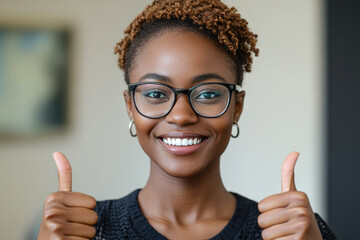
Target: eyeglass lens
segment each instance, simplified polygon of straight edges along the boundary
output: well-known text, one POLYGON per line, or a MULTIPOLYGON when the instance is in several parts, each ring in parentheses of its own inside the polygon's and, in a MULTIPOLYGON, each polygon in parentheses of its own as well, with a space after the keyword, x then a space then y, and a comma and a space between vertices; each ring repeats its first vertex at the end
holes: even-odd
MULTIPOLYGON (((167 86, 158 84, 145 84, 137 86, 137 87, 134 93, 136 108, 144 115, 150 117, 159 117, 169 112, 175 101, 175 94, 173 90, 167 86)), ((214 117, 223 113, 226 109, 229 101, 230 95, 228 88, 226 86, 218 84, 207 84, 203 85, 200 85, 192 90, 190 96, 190 101, 193 108, 200 115, 208 117, 214 117)))

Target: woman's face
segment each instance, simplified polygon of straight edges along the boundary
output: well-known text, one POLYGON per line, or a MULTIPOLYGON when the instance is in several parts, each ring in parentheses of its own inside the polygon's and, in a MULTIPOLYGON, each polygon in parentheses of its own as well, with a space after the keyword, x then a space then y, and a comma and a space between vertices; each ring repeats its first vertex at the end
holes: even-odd
MULTIPOLYGON (((233 92, 228 110, 218 118, 206 118, 198 116, 192 109, 186 95, 179 94, 175 104, 169 114, 161 118, 155 119, 146 118, 138 113, 128 91, 124 91, 125 99, 129 116, 134 120, 138 139, 143 149, 150 158, 154 167, 167 175, 184 178, 198 175, 218 162, 230 139, 233 121, 239 119, 243 105, 245 92, 237 93, 233 92), (188 146, 179 146, 169 145, 164 142, 164 138, 185 139, 202 139, 201 143, 188 146)), ((135 67, 130 73, 130 83, 145 82, 164 82, 153 78, 154 74, 163 76, 167 79, 165 83, 175 88, 188 89, 197 84, 209 82, 225 82, 235 84, 235 74, 231 69, 230 62, 226 55, 217 45, 207 38, 197 33, 187 31, 169 30, 147 42, 140 53, 135 58, 135 67), (212 78, 201 78, 196 83, 192 79, 205 74, 214 74, 224 79, 212 78)))

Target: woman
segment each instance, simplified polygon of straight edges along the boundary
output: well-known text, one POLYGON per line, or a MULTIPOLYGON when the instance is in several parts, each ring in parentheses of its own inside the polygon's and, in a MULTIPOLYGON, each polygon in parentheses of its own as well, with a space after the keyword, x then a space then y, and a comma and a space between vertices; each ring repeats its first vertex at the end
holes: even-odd
POLYGON ((256 35, 249 31, 246 20, 242 19, 234 8, 229 8, 218 0, 154 0, 127 28, 125 37, 115 46, 115 53, 119 55, 119 65, 124 71, 129 90, 123 91, 130 121, 130 134, 138 138, 140 144, 150 159, 151 169, 148 181, 143 189, 136 190, 124 198, 98 202, 88 195, 71 192, 71 167, 65 156, 60 153, 54 154, 59 174, 59 191, 48 196, 45 202, 43 218, 38 239, 45 239, 237 239, 336 239, 321 218, 313 213, 306 194, 296 191, 293 174, 298 153, 293 152, 285 159, 282 171, 282 193, 265 198, 259 204, 235 193, 229 193, 222 183, 219 166, 220 157, 226 148, 231 136, 237 137, 239 133, 238 122, 243 108, 245 93, 241 88, 244 72, 251 72, 252 55, 259 55, 256 46, 256 35))

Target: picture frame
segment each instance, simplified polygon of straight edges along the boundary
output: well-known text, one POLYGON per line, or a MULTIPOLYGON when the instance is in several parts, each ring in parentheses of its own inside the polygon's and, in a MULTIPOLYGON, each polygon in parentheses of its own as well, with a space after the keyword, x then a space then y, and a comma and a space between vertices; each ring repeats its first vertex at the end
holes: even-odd
POLYGON ((70 55, 72 46, 72 34, 70 28, 64 24, 35 22, 4 22, 0 21, 0 139, 15 137, 28 137, 41 135, 62 130, 68 126, 69 105, 68 104, 68 88, 70 75, 71 59, 70 55))

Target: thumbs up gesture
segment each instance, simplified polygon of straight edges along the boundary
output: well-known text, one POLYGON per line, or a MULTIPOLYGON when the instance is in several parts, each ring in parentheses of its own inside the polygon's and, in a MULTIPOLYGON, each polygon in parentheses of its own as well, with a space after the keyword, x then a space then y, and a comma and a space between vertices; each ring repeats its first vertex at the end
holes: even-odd
POLYGON ((47 196, 44 204, 42 220, 38 236, 38 240, 59 239, 72 239, 81 240, 90 239, 94 237, 96 233, 94 226, 98 219, 97 213, 92 210, 96 205, 96 201, 93 197, 80 193, 72 192, 72 170, 69 162, 63 154, 59 152, 55 152, 53 156, 57 167, 59 183, 58 191, 47 196))
POLYGON ((258 203, 258 207, 261 214, 258 216, 258 223, 261 228, 263 228, 262 234, 263 240, 272 239, 309 239, 314 240, 322 238, 318 225, 307 196, 305 193, 297 191, 296 188, 294 178, 294 170, 296 162, 299 156, 298 152, 293 152, 288 155, 284 161, 281 172, 281 193, 269 196, 258 203))

